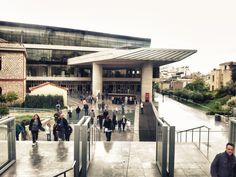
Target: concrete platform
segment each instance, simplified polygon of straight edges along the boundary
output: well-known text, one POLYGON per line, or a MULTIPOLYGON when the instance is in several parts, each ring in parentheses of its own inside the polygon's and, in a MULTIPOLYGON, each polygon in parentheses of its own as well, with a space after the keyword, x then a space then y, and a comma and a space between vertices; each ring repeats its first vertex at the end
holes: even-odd
MULTIPOLYGON (((96 142, 96 146, 94 158, 89 168, 88 177, 161 177, 155 163, 155 142, 129 142, 125 141, 109 142, 101 142, 96 142)), ((17 158, 16 163, 5 172, 1 177, 45 177, 52 176, 70 167, 73 162, 73 142, 54 142, 40 141, 37 147, 32 147, 31 142, 26 141, 17 142, 17 158)), ((175 170, 175 177, 187 177, 191 176, 198 177, 210 177, 209 171, 210 167, 210 163, 196 147, 196 146, 191 143, 187 144, 180 144, 176 143, 175 170)), ((73 171, 67 174, 68 177, 73 177, 73 171)))
POLYGON ((146 142, 99 142, 96 144, 96 148, 93 162, 91 164, 89 170, 88 177, 145 177, 160 177, 160 174, 156 166, 155 161, 155 144, 146 142))
MULTIPOLYGON (((73 142, 54 142, 40 141, 37 146, 33 147, 31 142, 27 141, 20 141, 22 142, 17 142, 16 147, 16 163, 7 170, 1 177, 50 177, 57 174, 65 169, 69 168, 72 164, 74 159, 73 152, 73 142)), ((72 176, 72 172, 71 174, 67 176, 72 176)))

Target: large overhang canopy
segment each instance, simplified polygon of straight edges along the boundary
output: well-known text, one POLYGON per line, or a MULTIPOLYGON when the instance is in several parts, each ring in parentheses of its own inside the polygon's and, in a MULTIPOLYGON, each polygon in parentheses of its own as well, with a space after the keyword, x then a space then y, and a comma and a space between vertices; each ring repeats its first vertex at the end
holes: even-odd
POLYGON ((140 49, 127 50, 115 49, 111 49, 103 51, 77 57, 72 58, 68 60, 68 65, 90 64, 94 62, 105 65, 116 64, 116 63, 120 65, 123 63, 124 65, 128 63, 129 64, 140 64, 146 62, 151 62, 154 64, 161 65, 168 64, 170 63, 179 61, 197 52, 197 50, 174 49, 165 49, 145 48, 138 48, 140 49))

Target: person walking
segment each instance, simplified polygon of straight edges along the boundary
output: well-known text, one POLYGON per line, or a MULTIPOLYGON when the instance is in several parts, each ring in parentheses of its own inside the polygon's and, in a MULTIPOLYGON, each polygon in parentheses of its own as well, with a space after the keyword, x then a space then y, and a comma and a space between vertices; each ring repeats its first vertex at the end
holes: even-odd
POLYGON ((126 115, 123 115, 122 120, 122 126, 123 132, 125 129, 125 128, 127 120, 125 116, 126 115))
POLYGON ((118 120, 118 131, 121 132, 122 119, 121 116, 118 120))
POLYGON ((212 163, 211 162, 211 167, 210 172, 212 177, 235 177, 236 175, 235 171, 236 165, 236 158, 234 154, 235 146, 233 143, 227 143, 225 152, 217 154, 214 159, 212 163))
POLYGON ((23 129, 22 133, 21 131, 22 136, 22 140, 27 140, 27 136, 26 138, 27 134, 25 126, 26 122, 25 124, 25 120, 24 119, 21 123, 21 125, 23 129))
POLYGON ((112 121, 109 116, 107 116, 104 122, 104 126, 103 124, 104 128, 104 131, 106 135, 106 141, 111 141, 112 129, 112 121))
POLYGON ((55 122, 53 126, 53 131, 54 141, 58 141, 58 137, 57 128, 57 123, 55 122))
POLYGON ((104 112, 105 106, 105 104, 103 100, 101 105, 102 109, 102 112, 104 112))
POLYGON ((98 115, 97 118, 97 120, 99 124, 100 129, 102 129, 103 125, 103 119, 104 119, 103 115, 98 115))
POLYGON ((73 130, 71 126, 69 124, 68 127, 66 131, 65 138, 66 141, 70 141, 70 135, 72 134, 73 130))
POLYGON ((93 124, 94 123, 95 113, 93 109, 92 109, 90 113, 89 114, 90 118, 91 116, 91 124, 93 124))
POLYGON ((21 124, 17 123, 16 126, 16 140, 19 141, 19 137, 20 133, 23 133, 24 129, 21 124))
POLYGON ((142 101, 140 104, 141 112, 141 114, 144 114, 144 105, 142 101))
POLYGON ((81 110, 79 106, 77 106, 76 110, 77 118, 80 119, 80 112, 81 110))
POLYGON ((89 107, 87 103, 86 104, 85 102, 84 107, 85 116, 88 116, 88 113, 89 107))
POLYGON ((113 132, 115 129, 117 124, 116 115, 114 111, 113 110, 112 121, 113 126, 112 128, 113 132))
POLYGON ((39 116, 37 115, 39 114, 35 114, 32 118, 29 125, 29 129, 31 132, 32 136, 32 140, 33 144, 31 145, 35 146, 37 142, 38 138, 38 134, 40 129, 44 130, 42 128, 42 124, 39 116))
POLYGON ((65 139, 65 135, 68 128, 68 123, 64 116, 64 114, 61 114, 57 122, 57 128, 58 136, 59 140, 60 140, 64 141, 65 139))
POLYGON ((49 123, 48 122, 45 128, 45 130, 47 141, 51 141, 51 124, 49 123))

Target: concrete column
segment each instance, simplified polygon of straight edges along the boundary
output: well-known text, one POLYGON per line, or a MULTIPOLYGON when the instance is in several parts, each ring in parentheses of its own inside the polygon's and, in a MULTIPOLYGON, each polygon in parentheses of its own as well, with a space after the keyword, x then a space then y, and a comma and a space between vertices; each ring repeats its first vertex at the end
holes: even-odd
POLYGON ((152 63, 145 63, 142 68, 142 72, 141 87, 141 98, 144 103, 145 99, 145 93, 149 93, 149 101, 152 102, 152 90, 153 74, 153 67, 152 63))
POLYGON ((48 67, 48 74, 47 72, 49 78, 50 77, 52 76, 52 68, 50 64, 48 67))
POLYGON ((101 65, 94 63, 93 62, 92 78, 92 92, 95 97, 98 93, 98 92, 102 93, 103 83, 103 69, 101 65))

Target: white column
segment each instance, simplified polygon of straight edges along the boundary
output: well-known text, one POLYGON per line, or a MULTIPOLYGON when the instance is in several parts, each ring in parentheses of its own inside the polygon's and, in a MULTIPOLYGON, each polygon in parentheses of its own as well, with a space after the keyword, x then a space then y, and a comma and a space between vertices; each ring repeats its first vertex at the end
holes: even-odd
POLYGON ((145 94, 148 93, 149 93, 149 101, 152 102, 152 90, 153 74, 153 67, 152 63, 145 63, 142 68, 142 72, 141 89, 141 98, 144 103, 145 99, 145 94))
POLYGON ((94 96, 97 96, 98 92, 102 93, 103 81, 103 69, 101 65, 94 63, 93 62, 92 79, 92 91, 94 96))

